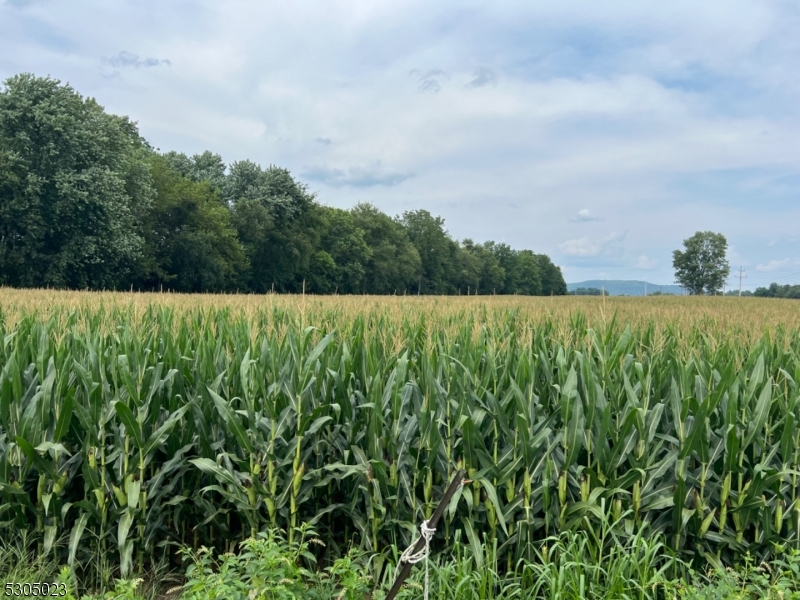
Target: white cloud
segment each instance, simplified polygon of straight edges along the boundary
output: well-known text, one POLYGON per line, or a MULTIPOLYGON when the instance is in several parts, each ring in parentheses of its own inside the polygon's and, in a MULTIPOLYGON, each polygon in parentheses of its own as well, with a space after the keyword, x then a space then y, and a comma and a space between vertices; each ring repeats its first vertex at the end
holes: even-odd
POLYGON ((301 172, 301 176, 307 179, 323 183, 336 188, 346 186, 356 187, 391 186, 397 185, 412 177, 414 173, 406 173, 385 169, 379 162, 368 165, 356 166, 345 169, 322 167, 311 167, 301 172))
POLYGON ((167 59, 160 59, 151 57, 147 58, 141 58, 137 55, 126 51, 121 51, 116 55, 109 57, 104 57, 103 62, 118 68, 128 68, 155 67, 164 65, 168 66, 171 65, 171 61, 167 59))
POLYGON ((625 233, 613 232, 607 236, 599 239, 586 237, 568 240, 558 245, 559 250, 566 256, 583 257, 593 257, 601 255, 618 254, 621 249, 621 243, 625 236, 625 233))
POLYGON ((571 219, 572 222, 583 222, 600 221, 601 219, 593 215, 589 209, 581 209, 574 218, 571 219))
POLYGON ((584 237, 565 241, 558 246, 561 252, 568 256, 596 256, 601 251, 601 246, 587 237, 584 237))
POLYGON ((771 260, 765 264, 759 264, 755 267, 757 271, 766 272, 771 272, 776 271, 790 267, 795 267, 800 265, 800 259, 796 258, 786 258, 778 260, 771 260))
POLYGON ((646 270, 651 270, 655 269, 658 265, 658 260, 649 258, 647 255, 640 255, 637 260, 636 267, 637 269, 646 270))

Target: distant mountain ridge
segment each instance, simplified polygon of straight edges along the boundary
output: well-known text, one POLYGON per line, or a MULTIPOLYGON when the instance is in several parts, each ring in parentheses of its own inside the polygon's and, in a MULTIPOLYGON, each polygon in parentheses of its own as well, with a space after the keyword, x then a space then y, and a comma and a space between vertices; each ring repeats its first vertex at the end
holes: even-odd
POLYGON ((655 292, 678 295, 685 293, 679 285, 670 284, 664 285, 638 280, 588 280, 586 281, 571 283, 567 283, 567 287, 570 292, 578 288, 591 288, 604 289, 610 295, 644 296, 646 292, 649 295, 655 292))

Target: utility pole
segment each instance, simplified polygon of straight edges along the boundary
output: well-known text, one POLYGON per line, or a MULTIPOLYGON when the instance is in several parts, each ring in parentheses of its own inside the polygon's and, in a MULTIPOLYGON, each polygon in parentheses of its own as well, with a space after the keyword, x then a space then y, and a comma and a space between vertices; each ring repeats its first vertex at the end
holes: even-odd
POLYGON ((739 294, 738 292, 739 297, 741 297, 742 287, 742 278, 747 276, 743 276, 743 268, 744 267, 740 266, 739 273, 739 294))
POLYGON ((647 295, 647 282, 645 282, 645 287, 644 294, 646 298, 647 295))

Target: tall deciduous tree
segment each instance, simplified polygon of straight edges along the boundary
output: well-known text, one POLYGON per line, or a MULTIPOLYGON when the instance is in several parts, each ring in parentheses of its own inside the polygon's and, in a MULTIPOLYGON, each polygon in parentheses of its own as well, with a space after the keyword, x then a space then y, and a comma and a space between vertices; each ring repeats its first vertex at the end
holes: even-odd
POLYGON ((151 171, 157 193, 153 207, 143 223, 142 235, 146 242, 139 272, 139 282, 142 287, 158 289, 163 287, 185 292, 229 291, 237 289, 246 270, 246 258, 230 219, 230 214, 209 182, 192 180, 173 169, 164 157, 153 155, 151 159, 151 171))
POLYGON ((250 265, 249 288, 257 292, 264 292, 273 289, 280 292, 296 292, 302 289, 312 261, 319 249, 320 215, 314 194, 309 193, 305 185, 296 181, 286 169, 273 166, 264 169, 250 161, 241 161, 231 164, 226 185, 226 199, 233 212, 233 221, 246 252, 250 265))
POLYGON ((470 291, 476 294, 489 294, 502 292, 506 275, 505 271, 489 246, 474 243, 471 239, 465 239, 461 245, 461 253, 464 257, 462 261, 462 277, 458 287, 462 293, 470 291))
POLYGON ((721 293, 730 271, 730 267, 726 257, 727 241, 724 235, 708 231, 696 232, 692 237, 683 241, 685 250, 674 250, 673 255, 673 265, 677 282, 689 290, 691 294, 712 294, 721 293))
POLYGON ((185 154, 172 151, 164 153, 163 157, 171 169, 179 173, 186 178, 199 182, 206 182, 210 184, 213 190, 220 195, 220 199, 224 199, 227 179, 227 168, 220 155, 208 151, 189 157, 185 154))
POLYGON ((360 293, 364 291, 364 280, 366 272, 366 266, 373 252, 365 240, 364 230, 357 226, 350 211, 331 207, 319 207, 321 226, 320 244, 321 248, 315 255, 311 265, 311 277, 315 283, 309 291, 325 293, 331 291, 342 294, 360 293))
POLYGON ((541 254, 536 254, 536 259, 541 277, 541 295, 567 295, 567 286, 560 267, 556 266, 547 255, 541 254))
MULTIPOLYGON (((522 250, 517 252, 514 267, 514 288, 506 292, 524 295, 543 295, 542 269, 536 255, 530 250, 522 250)), ((559 295, 566 294, 566 284, 559 268, 551 264, 549 285, 553 286, 554 294, 558 291, 559 295)))
POLYGON ((149 209, 153 198, 153 190, 146 159, 148 150, 135 125, 126 118, 107 114, 95 100, 84 98, 69 86, 53 79, 24 74, 7 79, 0 93, 0 216, 0 282, 8 285, 107 288, 125 284, 139 255, 142 242, 136 226, 149 209))
POLYGON ((361 203, 351 210, 354 225, 364 231, 364 238, 371 252, 365 266, 364 283, 364 291, 373 294, 401 294, 412 289, 416 290, 416 285, 421 267, 419 254, 401 224, 395 221, 375 207, 366 203, 361 203))
POLYGON ((435 217, 425 210, 405 211, 399 221, 404 227, 421 260, 421 268, 418 276, 417 287, 417 292, 421 294, 444 294, 451 293, 455 290, 456 271, 454 261, 458 247, 444 228, 444 220, 440 217, 435 217))

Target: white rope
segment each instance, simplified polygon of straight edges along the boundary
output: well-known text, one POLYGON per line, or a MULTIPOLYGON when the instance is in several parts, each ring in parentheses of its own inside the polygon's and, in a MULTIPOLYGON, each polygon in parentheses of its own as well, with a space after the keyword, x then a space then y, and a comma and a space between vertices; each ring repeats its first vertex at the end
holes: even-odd
POLYGON ((429 566, 428 559, 430 551, 430 543, 435 533, 436 528, 429 528, 427 520, 422 523, 420 528, 421 536, 425 541, 425 546, 418 552, 414 554, 413 549, 421 538, 419 538, 403 552, 400 558, 400 562, 406 562, 413 565, 425 561, 425 573, 424 596, 424 600, 428 600, 429 596, 429 566))

